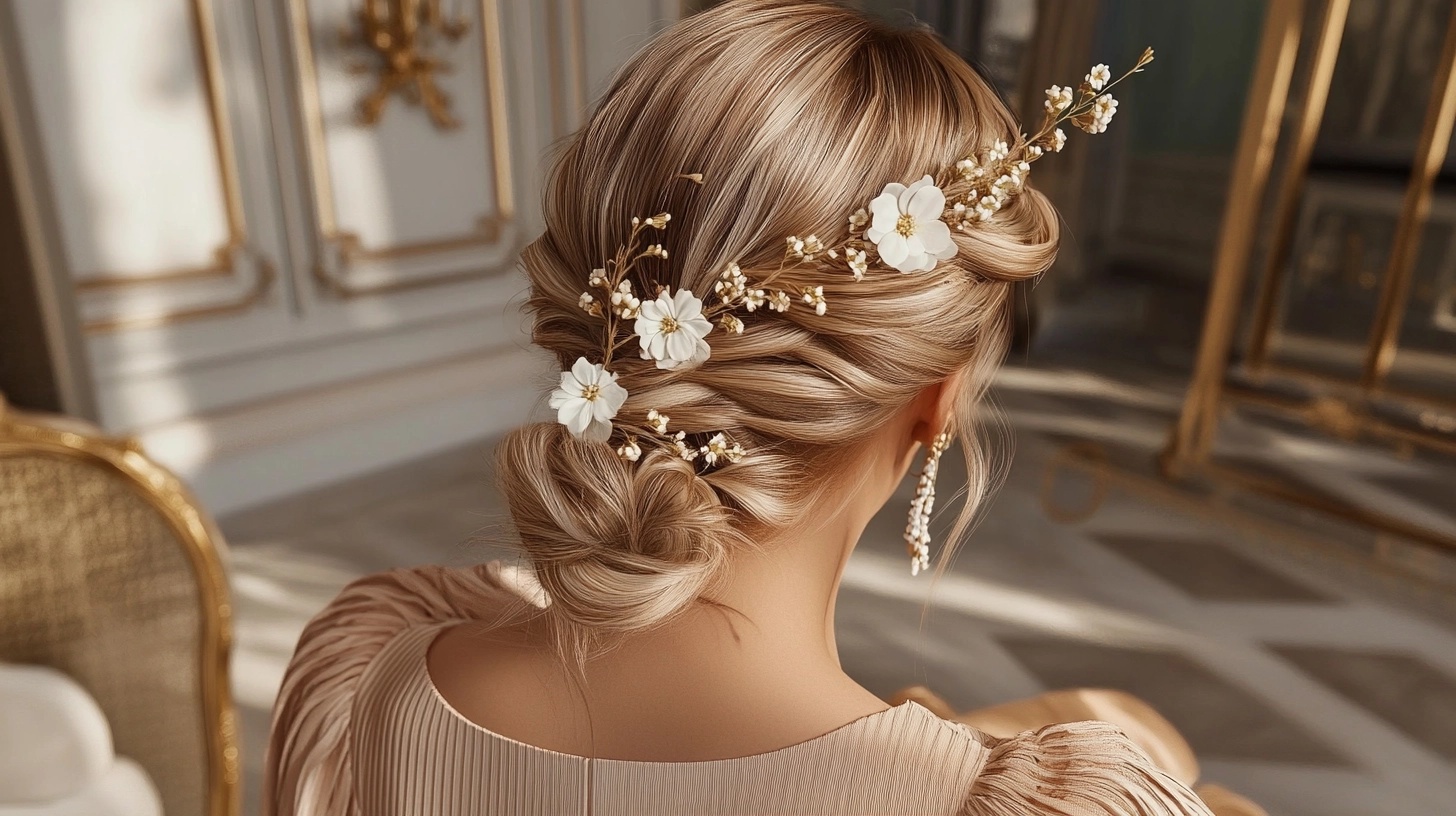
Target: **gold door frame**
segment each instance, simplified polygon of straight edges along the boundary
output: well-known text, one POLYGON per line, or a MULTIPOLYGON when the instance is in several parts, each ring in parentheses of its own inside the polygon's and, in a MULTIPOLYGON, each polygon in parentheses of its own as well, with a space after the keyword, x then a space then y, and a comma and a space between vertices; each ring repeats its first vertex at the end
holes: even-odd
POLYGON ((1360 381, 1354 382, 1268 359, 1269 342, 1276 330, 1274 316, 1293 240, 1292 233, 1311 154, 1321 123, 1348 12, 1349 0, 1327 0, 1312 59, 1310 78, 1275 201, 1270 249, 1255 306, 1247 367, 1256 377, 1270 373, 1324 388, 1326 392, 1305 401, 1227 382, 1227 375, 1264 194, 1270 178, 1303 27, 1305 0, 1271 0, 1233 169, 1199 348, 1183 408, 1161 458, 1163 474, 1171 478, 1199 475, 1431 545, 1456 550, 1456 537, 1374 509, 1357 507, 1212 460, 1211 450, 1220 415, 1226 406, 1237 403, 1274 411, 1341 439, 1371 438, 1407 451, 1415 445, 1456 455, 1456 440, 1433 429, 1408 428, 1382 419, 1364 408, 1371 397, 1397 398, 1408 407, 1429 411, 1449 409, 1450 400, 1387 386, 1384 381, 1392 363, 1419 242, 1429 215, 1434 180, 1445 159, 1456 116, 1456 7, 1449 18, 1439 65, 1400 214, 1360 381))
POLYGON ((240 757, 236 727, 236 715, 229 684, 229 663, 232 640, 232 605, 222 559, 222 536, 194 497, 173 474, 148 457, 135 440, 107 438, 85 423, 60 417, 31 416, 8 408, 0 395, 0 457, 40 454, 74 459, 107 470, 131 485, 164 520, 184 548, 196 576, 200 600, 199 668, 208 772, 208 816, 236 816, 240 809, 240 757))

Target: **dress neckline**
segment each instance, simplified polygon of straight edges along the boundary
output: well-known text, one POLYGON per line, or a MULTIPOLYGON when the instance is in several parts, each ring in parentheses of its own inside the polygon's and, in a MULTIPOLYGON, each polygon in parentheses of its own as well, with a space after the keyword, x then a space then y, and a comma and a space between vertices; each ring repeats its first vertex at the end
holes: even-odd
POLYGON ((416 663, 420 682, 427 688, 429 695, 451 718, 490 739, 500 741, 518 749, 528 750, 558 759, 583 762, 606 763, 625 766, 668 767, 676 766, 701 767, 781 758, 789 753, 808 749, 822 742, 829 741, 902 714, 915 714, 931 717, 943 724, 950 724, 914 700, 907 700, 901 704, 866 714, 817 736, 769 751, 741 756, 708 760, 676 761, 652 760, 632 760, 590 757, 549 749, 512 738, 494 731, 470 719, 457 710, 439 690, 429 672, 427 656, 430 644, 448 627, 430 627, 428 636, 423 638, 416 663))

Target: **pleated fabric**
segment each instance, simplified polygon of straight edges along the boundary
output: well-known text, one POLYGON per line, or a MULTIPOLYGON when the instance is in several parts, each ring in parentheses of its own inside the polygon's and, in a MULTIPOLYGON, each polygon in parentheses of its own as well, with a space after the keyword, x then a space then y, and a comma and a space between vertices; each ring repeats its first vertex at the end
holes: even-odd
POLYGON ((532 614, 549 602, 536 586, 492 564, 471 569, 419 568, 371 576, 350 586, 307 627, 290 667, 275 709, 265 774, 264 816, 456 816, 548 814, 611 816, 814 814, 961 814, 967 816, 1210 816, 1194 794, 1158 769, 1114 727, 1104 723, 1073 723, 997 741, 963 724, 945 721, 913 701, 870 715, 815 739, 765 754, 735 759, 679 763, 593 759, 545 750, 496 734, 461 717, 438 693, 428 675, 425 654, 441 629, 464 620, 507 621, 532 614))

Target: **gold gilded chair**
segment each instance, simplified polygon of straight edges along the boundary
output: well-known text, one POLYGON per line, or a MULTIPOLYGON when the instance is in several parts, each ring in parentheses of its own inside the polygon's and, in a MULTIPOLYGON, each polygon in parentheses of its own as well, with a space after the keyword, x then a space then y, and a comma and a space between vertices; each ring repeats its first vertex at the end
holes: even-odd
POLYGON ((231 610, 222 559, 222 541, 213 524, 176 477, 147 457, 136 442, 106 437, 90 425, 66 418, 18 412, 0 400, 0 661, 49 666, 67 674, 91 692, 108 718, 117 753, 140 763, 158 787, 167 816, 236 816, 239 810, 239 759, 227 666, 231 639, 231 610))

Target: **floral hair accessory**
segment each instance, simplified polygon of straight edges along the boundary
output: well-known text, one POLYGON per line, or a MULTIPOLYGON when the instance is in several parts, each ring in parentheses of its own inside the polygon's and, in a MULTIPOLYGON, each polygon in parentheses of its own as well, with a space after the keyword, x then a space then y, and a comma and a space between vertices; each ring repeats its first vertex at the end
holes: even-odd
MULTIPOLYGON (((927 273, 959 252, 951 231, 968 232, 991 220, 1024 188, 1031 165, 1050 152, 1061 152, 1067 139, 1061 126, 1068 123, 1090 134, 1104 133, 1119 107, 1109 90, 1153 61, 1155 52, 1148 47, 1130 70, 1114 80, 1107 64, 1095 65, 1076 88, 1054 85, 1046 91, 1044 120, 1035 134, 1010 144, 1003 140, 908 185, 890 181, 872 201, 848 216, 849 238, 828 246, 816 234, 786 237, 784 257, 777 269, 753 280, 734 262, 720 272, 707 303, 691 290, 652 284, 639 295, 632 277, 640 261, 669 257, 662 243, 642 244, 644 230, 666 231, 671 214, 632 218, 628 240, 606 264, 588 272, 587 287, 579 296, 578 307, 604 325, 601 363, 579 357, 550 396, 550 406, 575 438, 606 444, 623 427, 616 453, 630 463, 645 455, 644 445, 655 446, 688 461, 711 467, 740 462, 749 452, 722 432, 707 432, 692 442, 685 431, 668 432, 669 417, 653 408, 632 424, 615 421, 629 394, 611 368, 615 355, 636 340, 640 357, 663 370, 690 371, 710 358, 714 325, 727 335, 743 334, 747 326, 736 310, 787 312, 797 300, 821 318, 830 312, 823 285, 800 286, 793 292, 775 285, 785 270, 813 266, 847 273, 857 282, 875 268, 888 268, 903 274, 927 273)), ((703 173, 681 173, 676 177, 702 187, 703 173)))

